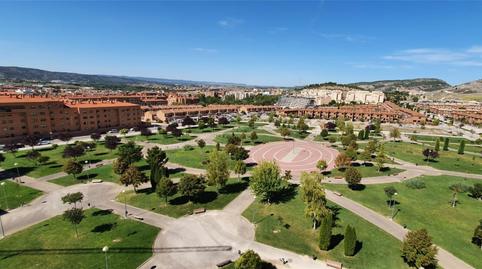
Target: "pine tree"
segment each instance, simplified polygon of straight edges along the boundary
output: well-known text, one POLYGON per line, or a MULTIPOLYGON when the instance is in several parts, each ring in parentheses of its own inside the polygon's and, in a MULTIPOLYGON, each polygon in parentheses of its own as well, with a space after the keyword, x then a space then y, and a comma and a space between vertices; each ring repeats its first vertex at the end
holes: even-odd
POLYGON ((365 134, 364 135, 364 130, 363 129, 359 131, 358 134, 358 140, 364 140, 365 134))
POLYGON ((370 139, 369 138, 370 130, 369 129, 365 129, 364 134, 364 140, 370 139))
POLYGON ((447 136, 444 140, 443 151, 448 151, 449 142, 449 138, 447 136))
POLYGON ((440 142, 438 138, 435 143, 435 147, 434 148, 436 152, 437 150, 437 153, 440 149, 440 142))
POLYGON ((464 154, 465 142, 465 140, 461 140, 458 151, 458 154, 464 154))
POLYGON ((355 254, 357 239, 356 232, 355 228, 348 225, 345 230, 344 243, 344 252, 345 256, 352 256, 355 254))
POLYGON ((331 242, 332 230, 333 222, 333 218, 332 214, 327 214, 321 221, 319 239, 319 246, 321 250, 328 250, 331 242))

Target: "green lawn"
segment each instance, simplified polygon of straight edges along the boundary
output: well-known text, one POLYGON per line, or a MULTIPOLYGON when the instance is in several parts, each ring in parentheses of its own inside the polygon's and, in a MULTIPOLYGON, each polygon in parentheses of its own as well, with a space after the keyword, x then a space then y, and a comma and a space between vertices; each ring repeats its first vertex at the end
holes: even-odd
POLYGON ((105 246, 109 246, 108 260, 109 268, 136 268, 152 255, 152 245, 160 229, 132 220, 125 220, 109 212, 96 209, 90 209, 85 212, 86 217, 78 226, 79 238, 76 238, 73 226, 62 218, 62 216, 58 216, 40 223, 0 240, 0 248, 3 252, 0 256, 0 269, 35 268, 61 269, 66 268, 105 268, 105 262, 104 253, 100 250, 105 246), (22 250, 29 250, 33 252, 26 254, 18 253, 22 250), (4 253, 8 250, 12 250, 12 253, 4 253), (67 253, 58 253, 63 250, 67 253))
POLYGON ((232 130, 232 132, 237 133, 241 133, 245 132, 248 137, 250 135, 252 131, 255 131, 258 135, 261 134, 271 134, 271 133, 263 129, 256 128, 259 127, 255 125, 254 129, 248 126, 244 126, 238 127, 232 130))
POLYGON ((439 151, 440 156, 434 161, 428 162, 424 161, 424 157, 422 153, 424 146, 415 144, 400 142, 390 142, 385 144, 385 152, 389 155, 402 160, 422 165, 427 165, 439 169, 444 170, 465 172, 469 173, 482 174, 482 156, 475 156, 466 154, 460 155, 455 152, 443 151, 439 151))
MULTIPOLYGON (((298 139, 305 139, 310 133, 309 131, 303 132, 301 132, 295 129, 289 128, 290 132, 290 135, 287 137, 290 137, 298 139)), ((279 133, 279 129, 275 130, 279 133)))
POLYGON ((164 145, 167 144, 174 144, 183 142, 191 140, 195 138, 196 137, 185 134, 179 137, 176 137, 170 134, 154 134, 156 135, 147 136, 149 137, 139 135, 139 136, 126 137, 125 139, 129 140, 130 141, 138 141, 155 143, 164 145))
POLYGON ((84 171, 79 175, 78 174, 76 180, 72 175, 68 175, 63 177, 48 181, 63 186, 68 186, 85 182, 89 180, 98 179, 109 182, 119 183, 119 175, 115 174, 113 171, 112 165, 104 165, 104 166, 84 171))
POLYGON ((410 137, 414 137, 418 140, 430 141, 434 141, 434 142, 439 139, 442 139, 442 141, 447 137, 449 138, 449 142, 456 143, 461 143, 459 142, 463 140, 467 143, 473 143, 473 141, 467 139, 462 137, 441 136, 436 136, 422 135, 407 135, 410 137))
MULTIPOLYGON (((482 153, 482 145, 470 144, 466 144, 464 148, 464 150, 465 152, 482 153)), ((449 149, 455 150, 457 151, 459 147, 459 143, 449 143, 449 149)), ((418 141, 417 142, 425 144, 433 147, 435 146, 435 142, 433 141, 420 141, 422 140, 418 141)), ((443 142, 440 143, 440 147, 442 150, 443 146, 443 142)))
POLYGON ((173 217, 177 218, 191 213, 195 208, 205 208, 209 210, 222 209, 246 188, 248 184, 244 181, 241 181, 230 179, 224 189, 217 193, 217 188, 214 186, 208 186, 206 189, 204 194, 195 202, 191 202, 179 193, 169 198, 167 205, 163 199, 149 189, 140 190, 136 193, 133 191, 129 191, 123 194, 121 193, 117 198, 118 201, 122 202, 126 199, 127 203, 137 207, 142 208, 173 217))
POLYGON ((204 133, 215 132, 230 128, 234 128, 233 127, 232 123, 227 125, 218 125, 213 128, 208 127, 206 126, 205 128, 201 129, 197 127, 182 129, 183 133, 191 133, 195 134, 204 133))
MULTIPOLYGON (((179 149, 173 150, 167 150, 166 152, 170 162, 179 164, 183 166, 202 169, 206 169, 206 163, 208 156, 211 151, 215 149, 215 146, 210 146, 208 145, 201 149, 195 145, 192 150, 179 149)), ((234 164, 233 160, 229 159, 229 165, 231 168, 234 164)), ((248 171, 250 168, 248 166, 248 171)))
POLYGON ((336 213, 337 222, 333 232, 334 247, 328 251, 320 251, 318 247, 318 229, 313 231, 311 220, 304 215, 304 204, 299 194, 292 199, 284 203, 267 205, 261 204, 257 199, 243 214, 247 219, 256 222, 256 241, 310 256, 315 255, 320 259, 330 259, 342 262, 344 267, 353 268, 408 268, 400 256, 400 248, 401 244, 398 240, 361 218, 342 208, 330 204, 336 213), (349 224, 355 227, 358 239, 362 244, 361 248, 354 257, 344 257, 342 237, 345 227, 349 224))
POLYGON ((466 180, 461 178, 446 176, 421 177, 426 184, 426 188, 417 190, 408 188, 402 183, 367 185, 363 191, 352 191, 345 186, 331 185, 325 185, 329 189, 336 190, 345 196, 358 202, 384 215, 390 216, 392 211, 387 207, 387 198, 382 190, 387 186, 393 186, 399 191, 395 200, 401 204, 397 205, 400 210, 394 219, 399 223, 406 225, 410 229, 426 228, 433 238, 434 242, 476 268, 482 268, 481 250, 470 242, 474 230, 482 216, 482 203, 470 197, 466 194, 458 194, 460 204, 453 209, 450 205, 452 194, 448 187, 455 183, 462 183, 466 185, 473 185, 478 180, 466 180))
MULTIPOLYGON (((62 157, 62 154, 65 147, 63 144, 54 149, 49 148, 47 149, 38 149, 37 151, 41 153, 44 156, 50 157, 49 161, 45 164, 36 166, 35 163, 29 160, 25 157, 29 150, 16 152, 15 157, 11 154, 4 154, 6 160, 0 166, 15 176, 17 173, 14 163, 18 163, 19 175, 27 175, 36 178, 56 173, 61 172, 64 164, 67 160, 62 157)), ((102 142, 99 142, 94 150, 90 151, 86 151, 84 155, 78 158, 78 161, 83 162, 87 160, 91 163, 96 163, 108 159, 112 159, 116 157, 115 152, 117 151, 111 151, 104 146, 102 142)))
MULTIPOLYGON (((398 174, 405 170, 394 168, 386 167, 380 171, 378 171, 378 167, 374 166, 367 166, 361 165, 357 167, 354 167, 361 172, 362 178, 373 177, 381 176, 394 175, 398 174)), ((336 168, 326 173, 325 172, 325 176, 332 177, 344 177, 344 175, 345 171, 336 168)))
MULTIPOLYGON (((283 140, 283 138, 271 135, 263 135, 258 134, 258 139, 254 141, 250 140, 249 133, 246 134, 247 138, 243 140, 243 146, 248 145, 254 145, 272 142, 281 141, 283 140)), ((226 144, 228 140, 228 137, 232 135, 232 133, 224 133, 226 134, 219 135, 213 140, 221 144, 226 144)), ((240 135, 240 133, 235 133, 235 135, 240 135)))
POLYGON ((4 185, 0 187, 0 210, 13 209, 28 203, 34 199, 42 195, 42 192, 7 180, 1 181, 4 185))

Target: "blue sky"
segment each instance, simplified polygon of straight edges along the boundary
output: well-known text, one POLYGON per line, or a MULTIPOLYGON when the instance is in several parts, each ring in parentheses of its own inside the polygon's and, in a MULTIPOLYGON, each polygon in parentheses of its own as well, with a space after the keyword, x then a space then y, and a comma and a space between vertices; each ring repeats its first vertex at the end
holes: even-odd
POLYGON ((287 86, 332 81, 344 83, 360 81, 425 77, 437 77, 454 84, 482 78, 482 1, 253 1, 51 1, 0 1, 0 64, 40 68, 49 70, 87 73, 246 83, 250 84, 287 86))

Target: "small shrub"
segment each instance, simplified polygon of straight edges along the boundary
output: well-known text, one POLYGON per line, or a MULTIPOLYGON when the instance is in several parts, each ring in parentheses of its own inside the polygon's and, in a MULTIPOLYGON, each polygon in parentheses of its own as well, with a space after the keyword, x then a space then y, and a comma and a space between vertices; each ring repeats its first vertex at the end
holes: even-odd
POLYGON ((406 181, 405 182, 405 186, 412 189, 422 189, 426 187, 425 182, 423 180, 419 179, 411 179, 406 181))
POLYGON ((186 145, 182 148, 186 151, 190 151, 194 149, 193 146, 189 145, 186 145))
POLYGON ((58 144, 52 144, 51 149, 55 149, 58 148, 58 144))

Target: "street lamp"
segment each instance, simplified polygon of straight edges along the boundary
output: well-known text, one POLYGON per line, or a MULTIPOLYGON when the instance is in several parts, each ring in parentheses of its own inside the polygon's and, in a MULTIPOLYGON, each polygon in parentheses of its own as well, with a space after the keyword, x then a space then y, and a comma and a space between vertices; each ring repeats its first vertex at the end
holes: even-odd
POLYGON ((125 218, 129 217, 128 216, 128 213, 126 201, 126 197, 125 192, 127 191, 123 190, 122 189, 122 193, 124 197, 124 201, 125 213, 125 218))
MULTIPOLYGON (((393 197, 392 199, 392 213, 391 217, 392 221, 395 215, 395 205, 393 197)), ((398 195, 397 191, 396 193, 395 191, 394 196, 398 195)))
MULTIPOLYGON (((83 162, 87 165, 88 165, 86 170, 88 170, 90 166, 90 163, 86 160, 83 162)), ((88 181, 90 181, 90 172, 86 171, 88 172, 86 172, 88 177, 88 181)))
POLYGON ((15 168, 16 166, 17 175, 17 179, 21 176, 19 174, 18 163, 14 163, 15 168))
POLYGON ((108 246, 104 246, 102 249, 103 253, 104 251, 105 257, 105 268, 107 269, 109 268, 108 263, 108 258, 107 253, 109 249, 109 247, 108 246))
POLYGON ((8 201, 6 193, 6 189, 5 182, 4 182, 0 183, 0 184, 3 188, 4 199, 5 201, 6 208, 7 212, 9 210, 8 201))

